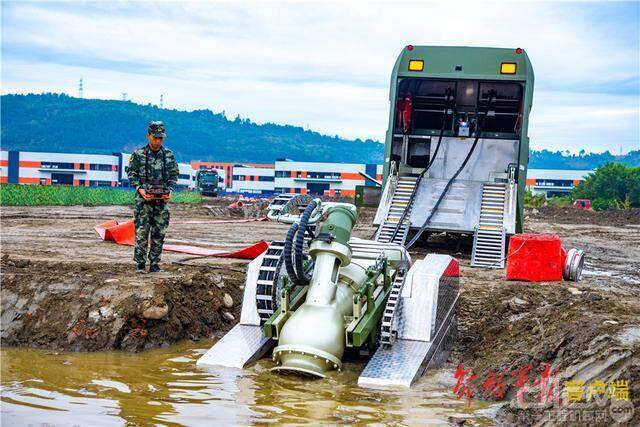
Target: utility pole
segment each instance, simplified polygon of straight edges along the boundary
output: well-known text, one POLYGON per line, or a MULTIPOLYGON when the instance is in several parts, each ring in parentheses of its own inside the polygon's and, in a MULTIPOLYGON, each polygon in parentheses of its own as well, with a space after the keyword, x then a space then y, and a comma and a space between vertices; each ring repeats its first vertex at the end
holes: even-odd
POLYGON ((159 108, 162 109, 163 107, 163 94, 160 95, 160 99, 159 108))
POLYGON ((127 94, 128 93, 124 92, 122 94, 122 101, 127 101, 127 94))
POLYGON ((79 88, 78 90, 79 98, 83 98, 83 80, 82 77, 79 81, 79 88))

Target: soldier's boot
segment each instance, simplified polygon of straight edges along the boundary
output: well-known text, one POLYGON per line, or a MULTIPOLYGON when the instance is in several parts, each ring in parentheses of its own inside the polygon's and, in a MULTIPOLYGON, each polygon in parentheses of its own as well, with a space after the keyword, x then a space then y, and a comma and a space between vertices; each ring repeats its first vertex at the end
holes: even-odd
POLYGON ((165 271, 161 269, 158 264, 152 264, 149 269, 149 273, 161 273, 165 271))
POLYGON ((143 263, 138 263, 136 267, 136 273, 146 273, 145 264, 143 263))

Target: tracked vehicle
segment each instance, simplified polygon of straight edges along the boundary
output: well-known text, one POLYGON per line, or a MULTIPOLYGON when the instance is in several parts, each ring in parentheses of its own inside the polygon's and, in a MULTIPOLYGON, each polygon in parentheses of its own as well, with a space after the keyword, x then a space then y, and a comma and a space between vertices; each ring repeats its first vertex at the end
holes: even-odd
POLYGON ((248 265, 240 322, 199 360, 197 364, 243 368, 271 350, 276 372, 289 372, 323 378, 329 371, 342 369, 342 356, 347 352, 357 355, 366 354, 372 357, 359 379, 359 384, 370 387, 391 385, 408 386, 429 366, 441 360, 455 332, 455 312, 457 307, 459 266, 456 260, 446 255, 430 255, 412 264, 407 250, 400 244, 361 239, 350 236, 357 218, 356 206, 346 203, 323 202, 319 199, 312 200, 307 196, 282 195, 270 207, 269 218, 292 224, 284 240, 272 242, 266 252, 248 265))
POLYGON ((522 50, 471 48, 406 47, 398 59, 392 75, 390 125, 387 135, 382 199, 374 221, 379 227, 370 241, 351 236, 358 215, 352 204, 327 202, 300 195, 278 195, 269 208, 268 218, 291 225, 283 240, 271 242, 267 251, 248 265, 240 323, 199 359, 198 364, 242 368, 271 351, 274 371, 321 377, 341 368, 345 353, 369 358, 357 382, 364 387, 410 386, 425 370, 443 360, 455 337, 459 287, 459 264, 452 256, 431 254, 412 262, 407 247, 419 241, 423 232, 441 231, 474 234, 473 264, 490 267, 501 265, 507 235, 521 229, 522 203, 528 153, 527 118, 531 103, 533 75, 528 59, 522 50))

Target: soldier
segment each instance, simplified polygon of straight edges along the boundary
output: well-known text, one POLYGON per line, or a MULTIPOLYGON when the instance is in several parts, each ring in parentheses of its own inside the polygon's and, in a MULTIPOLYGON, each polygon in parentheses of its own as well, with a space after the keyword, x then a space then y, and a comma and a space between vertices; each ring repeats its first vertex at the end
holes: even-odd
POLYGON ((137 187, 134 211, 134 218, 136 237, 135 241, 134 258, 139 273, 144 273, 147 255, 147 245, 150 236, 151 243, 148 256, 150 265, 149 272, 160 272, 159 264, 166 230, 169 224, 169 213, 167 202, 177 181, 179 169, 172 151, 162 146, 163 140, 166 136, 164 123, 159 121, 153 121, 149 123, 147 137, 149 144, 135 151, 131 156, 129 164, 128 175, 130 185, 137 187))

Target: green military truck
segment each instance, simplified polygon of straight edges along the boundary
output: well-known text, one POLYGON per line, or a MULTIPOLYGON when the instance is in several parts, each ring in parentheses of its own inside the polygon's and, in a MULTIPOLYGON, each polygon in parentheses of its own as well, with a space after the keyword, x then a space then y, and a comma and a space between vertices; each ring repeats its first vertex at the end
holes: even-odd
POLYGON ((198 191, 200 191, 202 195, 216 197, 218 194, 219 188, 219 184, 221 180, 216 170, 210 169, 201 169, 196 174, 196 184, 198 191))
POLYGON ((508 235, 522 231, 524 194, 529 151, 528 125, 533 95, 534 75, 531 63, 524 49, 469 47, 409 46, 404 47, 396 62, 391 75, 389 123, 385 143, 383 189, 374 224, 378 225, 378 240, 410 245, 431 233, 474 235, 472 265, 480 267, 502 267, 508 235))

